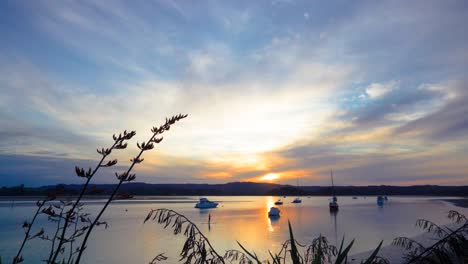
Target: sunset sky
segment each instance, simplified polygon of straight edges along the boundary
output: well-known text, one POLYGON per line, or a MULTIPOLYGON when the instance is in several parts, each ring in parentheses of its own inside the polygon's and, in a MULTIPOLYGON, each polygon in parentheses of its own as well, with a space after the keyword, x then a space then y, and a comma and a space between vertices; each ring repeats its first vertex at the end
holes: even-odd
POLYGON ((102 170, 93 183, 115 183, 114 171, 122 169, 137 152, 135 145, 151 136, 150 127, 163 123, 165 117, 184 112, 190 116, 170 129, 158 148, 144 154, 145 162, 136 168, 137 181, 152 183, 221 183, 237 181, 260 181, 304 185, 329 185, 329 170, 334 169, 336 185, 390 184, 395 185, 432 184, 468 186, 468 1, 296 1, 290 0, 250 1, 0 1, 0 171, 1 187, 24 183, 28 186, 82 182, 74 173, 74 166, 93 167, 99 157, 95 149, 112 145, 112 134, 135 129, 138 135, 131 141, 132 147, 114 153, 121 166, 102 170))

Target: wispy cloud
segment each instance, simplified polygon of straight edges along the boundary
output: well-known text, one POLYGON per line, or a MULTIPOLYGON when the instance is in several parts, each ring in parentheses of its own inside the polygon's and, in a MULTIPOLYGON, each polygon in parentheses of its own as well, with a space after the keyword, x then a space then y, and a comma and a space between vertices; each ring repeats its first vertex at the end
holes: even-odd
POLYGON ((365 91, 368 96, 373 99, 381 97, 390 92, 397 86, 397 82, 395 81, 391 81, 383 84, 379 83, 373 83, 368 86, 365 91))

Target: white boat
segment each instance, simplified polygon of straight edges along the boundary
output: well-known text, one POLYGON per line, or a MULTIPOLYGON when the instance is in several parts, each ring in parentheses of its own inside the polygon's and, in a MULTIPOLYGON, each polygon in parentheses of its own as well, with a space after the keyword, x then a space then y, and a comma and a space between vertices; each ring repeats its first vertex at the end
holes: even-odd
POLYGON ((297 197, 291 202, 294 203, 301 203, 302 202, 301 198, 297 197))
POLYGON ((279 199, 273 204, 278 205, 283 205, 283 201, 280 199, 279 199))
POLYGON ((197 204, 196 202, 195 208, 205 209, 208 208, 216 208, 218 204, 219 203, 210 201, 206 198, 201 198, 197 204))
POLYGON ((333 176, 333 172, 331 169, 330 173, 331 172, 332 191, 332 196, 333 194, 332 200, 329 204, 329 210, 332 211, 337 211, 339 208, 339 206, 337 202, 337 198, 335 194, 334 187, 333 176))
POLYGON ((280 215, 280 209, 276 207, 271 207, 268 213, 268 216, 271 217, 279 217, 280 215))

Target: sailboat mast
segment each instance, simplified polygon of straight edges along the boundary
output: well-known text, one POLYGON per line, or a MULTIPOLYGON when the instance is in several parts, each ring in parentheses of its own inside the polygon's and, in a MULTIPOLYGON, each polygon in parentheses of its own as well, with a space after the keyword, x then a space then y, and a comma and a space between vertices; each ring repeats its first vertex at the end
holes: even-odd
POLYGON ((330 170, 331 174, 332 188, 332 195, 335 196, 334 187, 333 177, 333 173, 332 169, 330 170))

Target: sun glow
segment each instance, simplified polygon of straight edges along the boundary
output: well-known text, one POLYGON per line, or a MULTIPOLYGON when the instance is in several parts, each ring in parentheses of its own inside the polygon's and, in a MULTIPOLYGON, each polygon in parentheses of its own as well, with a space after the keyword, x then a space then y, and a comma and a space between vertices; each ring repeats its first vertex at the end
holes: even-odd
POLYGON ((263 176, 258 180, 262 181, 272 181, 279 178, 280 176, 279 174, 275 173, 269 173, 263 176))

